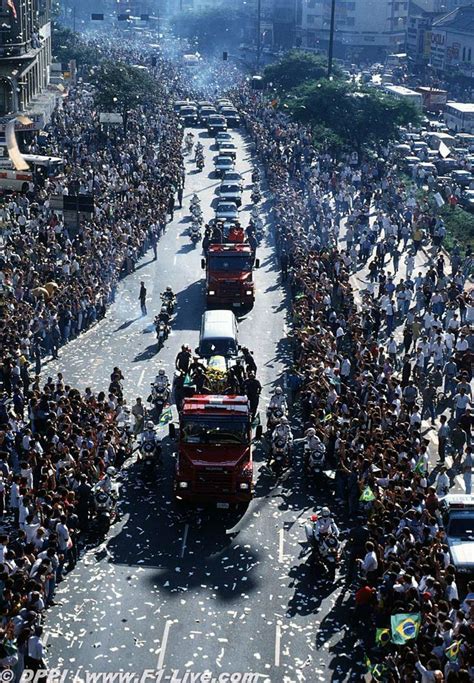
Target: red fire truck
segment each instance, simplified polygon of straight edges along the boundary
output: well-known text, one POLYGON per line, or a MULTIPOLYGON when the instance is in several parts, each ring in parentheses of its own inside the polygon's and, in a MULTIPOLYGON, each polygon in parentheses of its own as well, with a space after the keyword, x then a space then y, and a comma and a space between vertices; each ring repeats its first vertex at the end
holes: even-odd
POLYGON ((255 299, 255 286, 253 280, 253 268, 259 266, 259 261, 255 257, 249 245, 244 243, 227 243, 223 244, 214 244, 210 245, 205 259, 202 260, 202 266, 206 271, 206 300, 207 306, 232 307, 252 307, 255 299))
MULTIPOLYGON (((229 508, 231 504, 247 503, 252 499, 253 491, 252 430, 252 422, 248 400, 245 396, 211 395, 196 395, 184 399, 180 414, 178 431, 171 423, 170 428, 170 437, 178 436, 178 449, 174 487, 177 500, 215 504, 219 508, 229 508)), ((256 439, 261 438, 261 426, 256 429, 256 439)))

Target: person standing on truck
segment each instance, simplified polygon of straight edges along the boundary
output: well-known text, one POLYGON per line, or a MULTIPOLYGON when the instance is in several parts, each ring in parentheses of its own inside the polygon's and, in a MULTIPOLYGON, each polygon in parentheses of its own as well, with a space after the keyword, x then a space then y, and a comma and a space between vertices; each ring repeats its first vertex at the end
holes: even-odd
POLYGON ((262 389, 261 383, 256 379, 254 371, 248 371, 248 377, 244 383, 244 387, 245 393, 248 399, 249 399, 251 416, 254 420, 258 410, 259 400, 262 389))
POLYGON ((191 351, 186 345, 182 345, 181 350, 177 355, 175 362, 176 369, 186 374, 188 373, 190 365, 191 357, 191 351))
POLYGON ((241 351, 243 358, 245 362, 246 368, 248 375, 251 371, 255 375, 257 371, 257 366, 254 359, 251 351, 246 347, 242 347, 241 351))

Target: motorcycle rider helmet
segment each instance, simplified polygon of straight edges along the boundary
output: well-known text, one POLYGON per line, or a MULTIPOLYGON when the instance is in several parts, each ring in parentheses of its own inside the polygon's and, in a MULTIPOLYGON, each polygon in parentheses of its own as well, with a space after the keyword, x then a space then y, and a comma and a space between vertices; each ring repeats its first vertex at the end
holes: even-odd
POLYGON ((151 421, 147 421, 146 426, 147 429, 149 430, 153 430, 154 428, 154 423, 151 421))
POLYGON ((106 473, 110 476, 115 476, 117 472, 116 473, 116 469, 112 466, 109 466, 106 471, 106 473))
POLYGON ((321 511, 322 517, 325 518, 330 517, 331 513, 329 508, 327 507, 323 507, 321 511))
POLYGON ((172 288, 169 286, 167 286, 166 289, 166 291, 171 293, 172 292, 172 288))
POLYGON ((275 390, 275 394, 277 395, 281 395, 282 393, 282 389, 281 387, 277 387, 275 390))
POLYGON ((318 516, 315 514, 313 514, 310 519, 311 519, 312 522, 316 522, 318 520, 318 516))
POLYGON ((309 428, 307 431, 307 435, 308 437, 312 437, 316 436, 316 430, 313 428, 309 428))
POLYGON ((289 421, 287 417, 284 415, 283 415, 280 420, 280 424, 284 425, 288 425, 289 421))
POLYGON ((158 374, 158 375, 162 377, 166 374, 165 373, 164 369, 159 369, 158 374))

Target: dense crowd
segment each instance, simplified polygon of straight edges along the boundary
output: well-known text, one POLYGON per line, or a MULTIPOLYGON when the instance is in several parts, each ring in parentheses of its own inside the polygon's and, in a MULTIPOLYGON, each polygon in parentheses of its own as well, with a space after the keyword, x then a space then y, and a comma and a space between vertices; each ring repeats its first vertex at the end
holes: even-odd
MULTIPOLYGON (((0 668, 13 668, 18 680, 24 668, 36 670, 45 666, 41 624, 44 610, 54 603, 56 585, 75 564, 83 547, 97 538, 95 523, 95 490, 99 487, 110 491, 110 479, 130 452, 129 435, 121 425, 128 419, 123 410, 123 377, 118 367, 112 372, 108 391, 96 394, 87 388, 84 394, 65 384, 62 376, 40 380, 42 360, 47 354, 58 358, 58 349, 104 316, 121 275, 132 271, 145 249, 154 248, 173 211, 175 198, 182 190, 184 173, 181 150, 182 131, 173 109, 176 68, 160 57, 153 68, 160 91, 160 107, 140 106, 129 113, 126 133, 122 128, 102 129, 88 84, 72 86, 52 116, 46 149, 36 138, 29 142, 28 152, 62 156, 66 161, 64 175, 31 184, 28 191, 7 195, 1 209, 4 237, 0 260, 1 307, 0 326, 1 357, 0 444, 0 577, 0 668), (94 195, 94 214, 67 225, 52 206, 52 198, 71 194, 94 195)), ((108 45, 108 58, 139 64, 150 57, 142 50, 126 45, 108 45)))
POLYGON ((471 386, 473 301, 465 281, 473 260, 468 250, 462 258, 459 248, 450 263, 442 248, 444 225, 423 206, 419 205, 411 189, 400 181, 388 149, 381 150, 377 161, 359 163, 355 154, 336 164, 329 154, 313 149, 310 130, 293 122, 266 103, 260 95, 244 88, 234 92, 235 101, 246 111, 246 127, 264 167, 274 202, 274 215, 282 274, 289 281, 293 327, 294 366, 289 374, 289 384, 301 409, 304 429, 315 428, 336 468, 336 499, 355 526, 350 536, 349 580, 360 579, 352 594, 373 679, 396 681, 469 681, 473 675, 474 584, 462 596, 441 523, 439 498, 448 492, 456 473, 462 471, 466 492, 470 493, 473 462, 471 442, 471 386), (418 638, 397 646, 376 636, 390 629, 393 615, 420 613, 422 622, 418 638), (430 472, 431 437, 437 437, 439 465, 430 472), (360 300, 353 278, 355 273, 367 283, 360 300), (453 455, 453 466, 447 473, 447 454, 453 455), (431 433, 424 418, 432 420, 431 433))
MULTIPOLYGON (((40 372, 42 356, 51 355, 57 357, 59 348, 104 316, 108 304, 113 300, 117 282, 121 274, 131 272, 140 256, 151 246, 156 250, 156 243, 173 211, 176 192, 182 187, 184 175, 181 151, 182 130, 173 109, 168 86, 176 73, 170 62, 158 61, 154 71, 161 88, 161 107, 157 111, 145 104, 130 112, 126 132, 121 128, 105 129, 100 125, 92 93, 82 84, 72 88, 54 113, 48 129, 48 146, 42 150, 36 138, 29 145, 28 152, 61 156, 66 159, 65 173, 57 178, 48 179, 41 185, 32 186, 26 194, 14 193, 7 198, 2 209, 2 219, 9 233, 0 256, 0 279, 3 311, 0 334, 2 349, 1 379, 9 392, 22 356, 40 372), (62 216, 50 207, 54 196, 77 195, 93 195, 95 204, 93 216, 65 225, 62 216)), ((110 57, 140 63, 141 53, 111 48, 110 57)))

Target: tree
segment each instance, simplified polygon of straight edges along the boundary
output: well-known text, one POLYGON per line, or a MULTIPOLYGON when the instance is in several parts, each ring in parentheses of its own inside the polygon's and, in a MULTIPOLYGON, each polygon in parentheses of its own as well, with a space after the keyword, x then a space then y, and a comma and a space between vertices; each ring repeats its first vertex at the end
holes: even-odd
POLYGON ((171 22, 173 33, 179 37, 196 42, 198 50, 204 54, 214 53, 239 43, 241 32, 242 22, 238 13, 225 7, 219 7, 188 11, 175 16, 171 22))
POLYGON ((158 95, 158 85, 156 80, 144 69, 121 62, 104 61, 91 71, 91 79, 95 87, 95 104, 103 112, 116 112, 121 114, 123 118, 124 129, 126 129, 129 110, 144 102, 152 102, 158 95))
MULTIPOLYGON (((308 82, 318 81, 326 77, 327 71, 327 61, 325 57, 300 50, 294 50, 287 53, 276 63, 266 67, 263 74, 264 80, 266 84, 272 83, 280 92, 288 92, 308 82)), ((339 72, 337 68, 334 71, 334 78, 339 78, 339 72)))
POLYGON ((361 152, 364 147, 370 147, 397 137, 398 126, 418 122, 420 116, 418 111, 412 103, 399 100, 373 90, 361 91, 347 82, 322 80, 300 86, 287 101, 288 107, 296 119, 320 127, 334 135, 332 143, 342 142, 346 146, 361 152))
POLYGON ((90 67, 95 65, 103 59, 103 55, 98 48, 90 45, 82 39, 79 34, 54 22, 53 21, 52 34, 52 52, 54 60, 64 63, 67 63, 72 60, 76 61, 78 67, 90 67))

